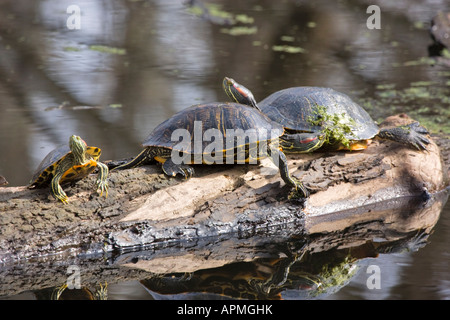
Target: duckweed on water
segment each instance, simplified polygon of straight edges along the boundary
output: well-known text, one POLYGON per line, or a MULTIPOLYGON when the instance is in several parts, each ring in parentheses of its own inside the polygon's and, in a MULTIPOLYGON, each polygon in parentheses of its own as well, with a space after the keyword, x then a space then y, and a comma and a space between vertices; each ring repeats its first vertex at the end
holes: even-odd
POLYGON ((225 34, 228 34, 233 36, 248 35, 256 34, 257 32, 257 27, 255 26, 250 27, 240 26, 235 26, 237 27, 229 28, 222 28, 220 31, 225 34))
POLYGON ((387 116, 399 113, 406 113, 414 119, 419 121, 433 133, 441 132, 445 134, 450 134, 450 81, 446 80, 440 81, 420 81, 412 82, 409 87, 401 89, 395 89, 395 86, 390 84, 381 84, 376 87, 375 96, 377 98, 365 97, 358 101, 375 119, 382 120, 387 116))
POLYGON ((76 47, 68 46, 64 47, 63 46, 63 51, 68 52, 78 52, 82 49, 76 47))
POLYGON ((88 48, 91 50, 100 52, 105 53, 111 54, 124 55, 126 54, 126 50, 122 48, 118 48, 100 45, 92 45, 88 48))
POLYGON ((223 19, 223 21, 233 21, 234 19, 233 14, 232 14, 221 9, 221 6, 216 4, 212 4, 208 3, 209 4, 199 5, 193 5, 188 7, 187 11, 192 14, 197 16, 201 16, 208 15, 216 18, 223 19))
POLYGON ((210 21, 217 24, 226 25, 234 25, 238 23, 246 24, 250 24, 254 23, 254 18, 245 14, 233 14, 222 9, 221 5, 208 3, 200 5, 193 5, 188 7, 187 11, 192 14, 201 17, 205 17, 210 21))
POLYGON ((418 81, 416 82, 412 82, 410 85, 414 87, 423 86, 429 86, 434 84, 434 82, 432 81, 418 81))
POLYGON ((295 46, 281 45, 274 45, 276 46, 272 46, 272 50, 278 52, 293 53, 291 54, 298 53, 305 53, 306 51, 306 50, 300 47, 295 46))
POLYGON ((377 85, 376 88, 377 90, 381 90, 394 89, 396 85, 394 84, 379 84, 381 85, 377 85))
MULTIPOLYGON (((436 63, 435 59, 428 57, 421 57, 420 59, 403 62, 403 66, 408 67, 411 66, 430 65, 434 65, 436 63)), ((398 67, 402 66, 401 64, 394 63, 393 65, 394 67, 398 67)))
POLYGON ((244 14, 239 14, 235 16, 235 21, 238 22, 246 24, 250 24, 254 23, 254 18, 246 15, 244 14))
POLYGON ((290 36, 284 35, 286 36, 282 36, 281 39, 283 41, 290 42, 294 42, 295 40, 296 39, 292 36, 290 36))

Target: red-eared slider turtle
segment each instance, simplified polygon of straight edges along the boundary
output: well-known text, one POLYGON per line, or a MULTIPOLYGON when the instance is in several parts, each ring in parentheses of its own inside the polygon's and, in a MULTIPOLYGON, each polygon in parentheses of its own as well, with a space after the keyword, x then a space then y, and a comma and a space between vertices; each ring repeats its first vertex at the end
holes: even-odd
POLYGON ((108 171, 108 167, 99 161, 101 153, 101 149, 97 147, 87 146, 86 142, 78 136, 72 135, 69 141, 69 145, 63 145, 50 152, 42 161, 36 170, 30 183, 30 188, 37 188, 44 187, 51 185, 53 195, 64 203, 68 203, 68 198, 61 186, 61 184, 77 181, 85 177, 98 167, 99 171, 96 184, 101 196, 104 192, 107 197, 108 186, 107 179, 108 171))
POLYGON ((186 178, 190 177, 194 171, 188 164, 197 164, 246 163, 256 161, 265 156, 270 155, 272 160, 278 165, 282 179, 290 186, 301 191, 300 197, 307 197, 309 193, 300 182, 289 174, 285 155, 278 147, 278 138, 285 132, 281 125, 271 120, 265 115, 251 106, 233 103, 217 103, 194 105, 179 112, 156 127, 143 143, 144 150, 131 161, 115 168, 113 170, 129 169, 155 160, 162 163, 162 169, 166 175, 171 176, 181 175, 186 178))
POLYGON ((100 281, 98 287, 88 287, 84 286, 79 288, 69 288, 69 290, 66 290, 68 287, 67 283, 55 288, 54 289, 50 298, 52 300, 108 300, 108 294, 107 283, 106 280, 104 286, 100 281))
MULTIPOLYGON (((312 87, 294 87, 275 92, 257 104, 261 111, 274 121, 283 125, 286 131, 284 136, 280 139, 283 150, 290 152, 307 152, 314 151, 310 148, 305 150, 305 139, 320 139, 322 143, 315 143, 313 148, 318 149, 326 139, 331 140, 324 129, 328 124, 320 120, 326 116, 338 116, 338 122, 346 122, 342 127, 334 126, 334 134, 339 134, 349 142, 344 148, 354 150, 366 149, 372 138, 389 139, 419 150, 426 150, 426 145, 430 143, 426 136, 429 132, 417 122, 393 128, 380 129, 365 110, 346 95, 330 88, 312 87), (321 132, 326 134, 314 137, 314 135, 321 132), (297 144, 291 142, 296 140, 304 142, 297 144), (347 132, 339 132, 345 127, 347 132), (314 134, 309 137, 304 133, 314 134)), ((224 78, 223 83, 224 89, 230 98, 240 103, 253 104, 253 96, 247 96, 248 89, 229 78, 224 78)))

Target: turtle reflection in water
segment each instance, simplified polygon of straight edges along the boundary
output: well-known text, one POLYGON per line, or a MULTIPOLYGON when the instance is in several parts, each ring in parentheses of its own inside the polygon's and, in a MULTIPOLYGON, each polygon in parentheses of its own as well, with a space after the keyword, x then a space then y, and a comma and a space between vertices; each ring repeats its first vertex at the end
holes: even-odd
POLYGON ((310 150, 303 150, 296 145, 305 145, 301 142, 308 138, 321 139, 321 143, 316 143, 314 150, 321 147, 324 143, 337 145, 337 149, 359 150, 366 149, 371 140, 375 137, 395 141, 417 150, 426 150, 426 145, 430 143, 427 137, 428 131, 417 122, 393 128, 380 129, 365 110, 346 95, 330 88, 312 87, 294 87, 275 92, 257 104, 254 100, 250 90, 230 78, 225 77, 223 81, 223 87, 228 96, 233 100, 245 104, 252 100, 251 105, 256 106, 272 120, 282 125, 285 129, 285 134, 280 138, 282 148, 286 152, 300 153, 314 151, 310 150), (315 134, 309 137, 304 133, 315 134), (291 143, 296 140, 300 142, 296 144, 291 143), (325 135, 316 134, 321 132, 325 135))
POLYGON ((78 181, 89 175, 97 167, 99 170, 98 177, 96 182, 97 188, 101 195, 107 196, 108 186, 107 180, 108 170, 107 166, 99 161, 101 153, 101 149, 97 147, 87 146, 86 142, 78 136, 72 135, 69 140, 69 145, 64 145, 59 147, 52 151, 45 157, 36 170, 31 180, 29 188, 42 188, 50 185, 53 195, 66 205, 68 202, 68 198, 61 186, 61 184, 78 181))
POLYGON ((335 261, 319 265, 315 261, 315 255, 310 256, 306 254, 299 257, 272 259, 258 259, 252 262, 239 262, 212 269, 201 270, 188 274, 170 274, 162 276, 157 276, 145 280, 141 280, 141 284, 154 293, 165 295, 188 294, 196 295, 201 294, 211 298, 216 297, 226 297, 240 299, 271 299, 275 300, 287 298, 309 298, 336 291, 347 284, 356 273, 358 269, 356 259, 348 255, 339 257, 335 261))
POLYGON ((107 283, 106 281, 103 286, 100 282, 98 288, 89 288, 84 286, 78 289, 74 288, 72 289, 68 289, 68 285, 66 283, 60 286, 55 288, 51 296, 51 300, 108 300, 107 283))
MULTIPOLYGON (((426 244, 430 230, 421 229, 404 233, 398 233, 394 240, 388 240, 380 242, 367 241, 358 245, 339 249, 335 248, 326 251, 311 253, 303 244, 298 245, 296 241, 288 243, 290 250, 282 250, 287 257, 278 259, 262 258, 249 262, 235 262, 220 267, 195 271, 191 273, 177 273, 154 276, 141 282, 157 299, 157 295, 191 295, 196 298, 219 298, 224 297, 242 299, 306 299, 321 298, 334 294, 349 283, 355 277, 366 258, 376 258, 380 254, 397 253, 407 251, 416 251, 426 244)), ((379 229, 370 236, 379 235, 379 229)), ((330 238, 326 235, 324 239, 328 243, 330 238)))

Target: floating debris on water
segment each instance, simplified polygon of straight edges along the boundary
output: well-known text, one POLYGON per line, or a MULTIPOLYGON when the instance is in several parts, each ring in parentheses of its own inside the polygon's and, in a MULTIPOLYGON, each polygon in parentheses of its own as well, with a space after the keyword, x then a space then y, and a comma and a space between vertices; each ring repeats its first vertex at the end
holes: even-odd
POLYGON ((122 48, 111 47, 102 45, 92 45, 88 48, 91 50, 100 52, 105 53, 111 54, 124 55, 126 54, 126 50, 122 48))
POLYGON ((186 3, 188 7, 187 11, 192 14, 200 17, 214 24, 226 26, 235 26, 230 28, 221 28, 221 33, 234 36, 249 35, 255 34, 258 30, 256 26, 247 26, 254 23, 254 18, 245 14, 234 14, 223 10, 221 6, 217 4, 213 4, 209 3, 205 4, 197 0, 191 0, 186 3), (238 24, 244 24, 244 26, 238 26, 238 24))
POLYGON ((295 37, 291 36, 289 36, 285 35, 287 36, 282 36, 281 39, 283 41, 289 42, 293 42, 295 41, 295 37))
MULTIPOLYGON (((381 84, 376 86, 375 94, 376 98, 364 98, 360 99, 361 105, 371 113, 375 115, 380 110, 384 110, 384 112, 393 114, 405 112, 428 128, 432 132, 442 132, 450 135, 450 94, 449 89, 450 81, 423 80, 425 81, 419 81, 411 82, 409 87, 399 89, 395 89, 395 84, 381 84)), ((375 116, 380 119, 382 115, 375 116)))
POLYGON ((254 23, 254 18, 249 16, 245 14, 239 14, 235 16, 235 21, 238 22, 245 24, 250 24, 254 23))
POLYGON ((61 110, 81 110, 100 109, 104 109, 108 107, 113 109, 122 107, 122 104, 110 104, 107 106, 103 106, 97 105, 99 106, 81 105, 77 105, 73 106, 69 104, 71 103, 67 101, 62 102, 59 106, 54 106, 45 108, 44 111, 61 110))
POLYGON ((220 31, 225 34, 228 34, 233 36, 248 35, 256 34, 258 29, 257 28, 256 26, 249 27, 241 26, 235 26, 237 27, 227 28, 222 28, 220 31))
POLYGON ((274 45, 273 47, 272 45, 272 50, 278 52, 283 52, 295 54, 296 53, 305 53, 306 51, 306 50, 300 47, 295 46, 283 45, 274 45))
POLYGON ((81 51, 81 49, 77 47, 67 46, 65 47, 63 47, 63 51, 68 52, 77 52, 81 51))

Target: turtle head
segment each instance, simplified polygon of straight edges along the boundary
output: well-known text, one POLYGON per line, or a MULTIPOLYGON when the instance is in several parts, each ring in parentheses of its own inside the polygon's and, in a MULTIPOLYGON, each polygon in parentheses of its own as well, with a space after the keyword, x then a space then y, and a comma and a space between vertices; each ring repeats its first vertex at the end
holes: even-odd
POLYGON ((73 134, 70 138, 69 143, 70 148, 72 153, 77 161, 77 162, 82 163, 86 162, 85 161, 85 155, 87 147, 86 143, 83 139, 78 136, 74 135, 73 134))
POLYGON ((237 103, 248 105, 260 110, 253 95, 251 91, 231 78, 225 77, 223 81, 223 88, 227 95, 231 99, 237 103))
POLYGON ((305 153, 312 152, 316 150, 322 146, 325 140, 325 134, 321 132, 309 132, 307 133, 284 134, 280 139, 280 143, 284 151, 291 153, 305 153))

